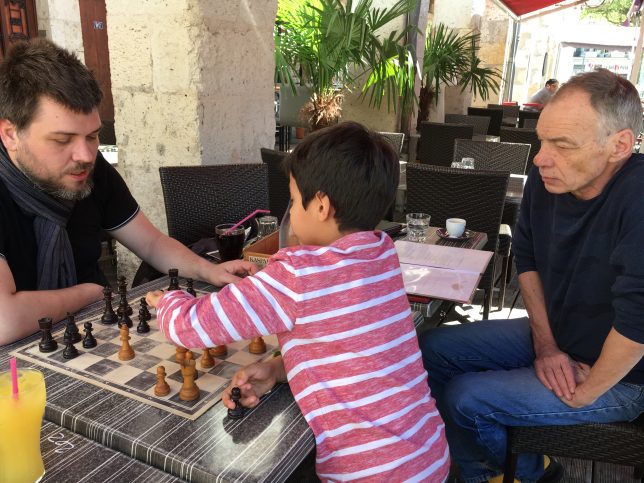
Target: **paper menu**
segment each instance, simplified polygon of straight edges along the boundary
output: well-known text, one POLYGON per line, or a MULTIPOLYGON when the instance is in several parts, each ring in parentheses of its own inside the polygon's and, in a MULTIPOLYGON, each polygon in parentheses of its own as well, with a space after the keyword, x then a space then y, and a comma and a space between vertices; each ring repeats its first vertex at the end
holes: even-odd
POLYGON ((401 265, 404 284, 408 294, 420 295, 428 297, 465 303, 470 302, 478 283, 492 256, 492 252, 419 243, 409 242, 400 240, 395 243, 401 265))

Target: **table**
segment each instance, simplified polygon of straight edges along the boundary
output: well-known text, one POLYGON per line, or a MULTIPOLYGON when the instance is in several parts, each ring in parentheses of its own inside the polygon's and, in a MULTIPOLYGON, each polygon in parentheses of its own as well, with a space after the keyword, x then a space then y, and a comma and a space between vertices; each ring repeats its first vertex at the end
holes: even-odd
MULTIPOLYGON (((49 434, 58 432, 67 438, 74 434, 86 446, 126 465, 133 472, 117 481, 132 481, 139 472, 164 478, 149 481, 177 481, 177 478, 196 482, 221 481, 283 482, 315 447, 314 436, 299 409, 287 384, 280 384, 264 397, 257 407, 248 411, 244 419, 236 421, 228 420, 226 408, 220 401, 194 422, 63 374, 38 366, 45 376, 47 395, 45 414, 43 454, 50 481, 57 481, 58 467, 68 465, 70 461, 65 452, 49 452, 49 434)), ((168 277, 163 277, 130 290, 129 296, 142 297, 147 291, 168 286, 168 277)), ((36 334, 11 345, 0 347, 0 367, 8 367, 9 353, 15 348, 40 338, 36 334)), ((79 320, 87 313, 102 306, 104 302, 98 302, 87 307, 76 316, 79 320)), ((214 290, 212 286, 195 282, 195 289, 214 290)), ((416 313, 413 321, 417 327, 423 320, 422 314, 416 313)), ((96 467, 90 461, 85 466, 85 472, 96 467)), ((18 367, 28 367, 28 363, 18 359, 18 367)), ((66 481, 79 481, 71 476, 66 481)))

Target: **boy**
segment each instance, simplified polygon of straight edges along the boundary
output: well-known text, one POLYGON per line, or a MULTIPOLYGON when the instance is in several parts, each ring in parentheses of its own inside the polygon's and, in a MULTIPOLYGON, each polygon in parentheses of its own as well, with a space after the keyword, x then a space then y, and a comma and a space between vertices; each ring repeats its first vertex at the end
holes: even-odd
POLYGON ((251 404, 277 380, 288 379, 292 392, 317 441, 316 470, 321 480, 445 481, 449 468, 449 455, 442 422, 429 391, 394 244, 385 233, 373 230, 393 199, 398 182, 399 162, 387 140, 355 123, 344 123, 309 135, 284 162, 290 177, 291 206, 290 213, 291 228, 300 245, 279 250, 264 270, 205 298, 196 299, 182 291, 148 293, 148 301, 157 307, 158 326, 175 344, 190 348, 203 348, 276 332, 283 356, 259 365, 255 386, 242 384, 243 402, 251 404))

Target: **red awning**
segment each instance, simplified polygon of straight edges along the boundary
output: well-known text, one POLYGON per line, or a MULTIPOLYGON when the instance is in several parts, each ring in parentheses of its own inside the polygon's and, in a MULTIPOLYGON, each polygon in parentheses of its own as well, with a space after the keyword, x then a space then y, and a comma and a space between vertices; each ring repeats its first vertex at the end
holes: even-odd
POLYGON ((517 16, 524 15, 562 2, 562 0, 501 0, 502 3, 517 16))

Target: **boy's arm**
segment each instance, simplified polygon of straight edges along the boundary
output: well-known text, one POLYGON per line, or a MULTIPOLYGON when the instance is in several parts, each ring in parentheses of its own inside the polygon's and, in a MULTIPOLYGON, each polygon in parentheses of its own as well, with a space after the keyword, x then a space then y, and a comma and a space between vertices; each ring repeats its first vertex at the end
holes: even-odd
POLYGON ((231 383, 225 390, 222 396, 222 400, 227 407, 233 409, 235 406, 231 399, 231 389, 234 387, 239 387, 241 391, 241 401, 242 406, 250 408, 256 406, 259 402, 261 396, 271 390, 277 383, 286 381, 286 373, 281 356, 277 356, 265 362, 255 363, 245 367, 236 372, 231 381, 231 383))

